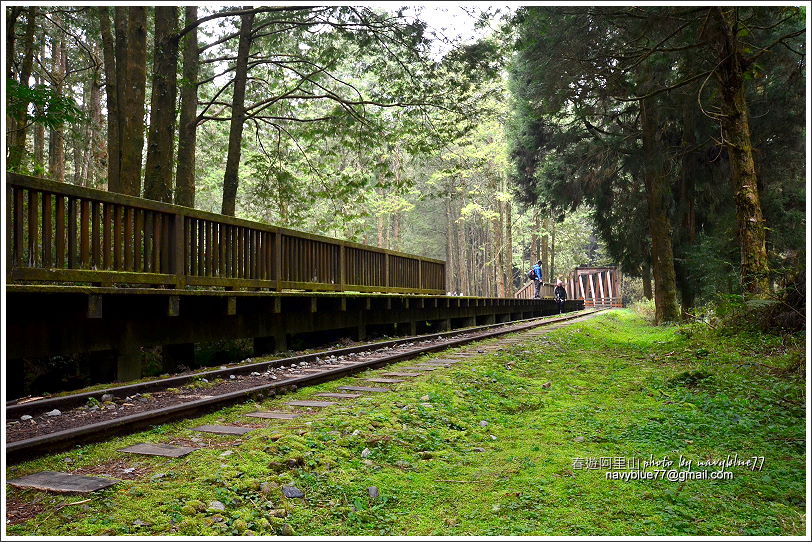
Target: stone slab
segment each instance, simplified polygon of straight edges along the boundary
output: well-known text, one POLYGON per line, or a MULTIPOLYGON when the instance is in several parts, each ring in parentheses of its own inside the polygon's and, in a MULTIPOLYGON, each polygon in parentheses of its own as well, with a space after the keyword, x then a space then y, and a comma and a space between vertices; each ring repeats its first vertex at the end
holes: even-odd
POLYGON ((337 388, 341 390, 354 391, 377 392, 387 392, 392 391, 388 388, 376 387, 354 386, 341 386, 337 388))
POLYGON ((351 399, 361 397, 361 394, 343 393, 323 392, 314 394, 315 396, 324 397, 340 398, 347 399, 351 399))
POLYGON ((203 425, 192 428, 192 430, 197 431, 213 433, 218 434, 241 435, 245 434, 253 430, 253 428, 237 426, 211 425, 203 425))
POLYGON ((454 364, 459 363, 463 360, 445 359, 436 359, 432 360, 428 360, 421 363, 425 364, 454 364))
POLYGON ((120 452, 176 458, 185 456, 197 449, 193 447, 178 446, 166 444, 140 443, 118 450, 120 452))
POLYGON ((410 370, 431 371, 436 370, 436 367, 426 366, 412 366, 408 367, 402 367, 402 369, 410 370))
POLYGON ((284 420, 295 419, 301 415, 297 413, 282 412, 260 411, 245 414, 245 416, 266 419, 279 419, 284 420))
POLYGON ((382 373, 382 376, 409 377, 414 377, 421 376, 420 373, 398 372, 388 372, 386 373, 382 373))
POLYGON ((400 383, 406 381, 401 379, 379 378, 366 378, 368 379, 364 379, 369 382, 380 383, 400 383))
POLYGON ((336 404, 335 402, 323 401, 297 400, 294 400, 284 403, 290 406, 313 407, 326 407, 331 406, 336 404))
POLYGON ((11 480, 7 480, 9 484, 15 487, 27 489, 33 489, 63 493, 88 493, 107 488, 117 483, 119 480, 98 477, 72 474, 60 472, 48 471, 44 471, 11 480))

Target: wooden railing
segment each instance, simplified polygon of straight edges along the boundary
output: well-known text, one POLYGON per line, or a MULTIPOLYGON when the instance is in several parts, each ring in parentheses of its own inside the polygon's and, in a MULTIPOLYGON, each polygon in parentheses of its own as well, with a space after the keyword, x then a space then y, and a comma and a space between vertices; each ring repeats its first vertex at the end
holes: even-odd
MULTIPOLYGON (((519 290, 515 293, 515 298, 526 299, 530 299, 534 298, 535 291, 534 286, 534 281, 529 281, 519 290)), ((541 298, 553 298, 555 285, 542 282, 540 293, 541 298)))
POLYGON ((272 226, 265 224, 144 199, 11 173, 6 173, 7 214, 6 222, 7 281, 46 281, 106 285, 119 284, 223 287, 227 289, 252 288, 440 294, 445 293, 445 262, 272 226))

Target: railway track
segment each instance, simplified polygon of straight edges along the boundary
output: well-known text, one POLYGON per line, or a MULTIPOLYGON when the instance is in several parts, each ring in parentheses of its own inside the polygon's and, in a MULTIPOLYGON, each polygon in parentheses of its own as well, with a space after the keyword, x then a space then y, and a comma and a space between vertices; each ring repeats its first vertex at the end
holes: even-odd
MULTIPOLYGON (((54 410, 67 411, 59 421, 70 419, 75 423, 71 427, 49 430, 38 425, 29 432, 24 425, 11 432, 7 424, 6 460, 10 464, 70 448, 77 445, 105 440, 116 434, 130 433, 149 426, 177 419, 190 417, 245 400, 284 393, 290 390, 348 376, 358 372, 491 338, 586 317, 602 309, 579 311, 555 317, 534 318, 503 324, 493 324, 460 330, 337 349, 179 376, 25 403, 6 405, 6 421, 54 410), (111 410, 97 407, 96 412, 88 412, 88 400, 95 404, 103 394, 108 394, 133 408, 127 413, 125 406, 111 410), (206 382, 206 395, 183 393, 178 387, 201 382, 206 382), (161 401, 130 403, 125 401, 143 398, 144 394, 161 395, 161 401)), ((48 424, 48 416, 39 416, 43 424, 48 424)))

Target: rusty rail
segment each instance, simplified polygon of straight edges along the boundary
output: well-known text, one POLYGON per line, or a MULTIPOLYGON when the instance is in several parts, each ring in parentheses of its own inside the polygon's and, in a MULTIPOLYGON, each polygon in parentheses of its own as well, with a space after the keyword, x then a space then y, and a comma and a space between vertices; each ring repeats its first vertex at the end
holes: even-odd
POLYGON ((6 177, 7 214, 6 218, 7 282, 31 281, 76 282, 104 286, 118 284, 163 285, 176 288, 189 286, 309 290, 441 294, 445 292, 445 262, 437 260, 291 230, 265 224, 125 195, 81 187, 7 172, 6 177))

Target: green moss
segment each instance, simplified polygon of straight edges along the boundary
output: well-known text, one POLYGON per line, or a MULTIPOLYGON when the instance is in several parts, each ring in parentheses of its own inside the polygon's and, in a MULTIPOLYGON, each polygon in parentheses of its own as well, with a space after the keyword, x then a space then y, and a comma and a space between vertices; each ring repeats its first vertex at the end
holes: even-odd
MULTIPOLYGON (((73 497, 47 496, 45 512, 20 525, 8 526, 9 534, 90 536, 95 535, 376 535, 799 535, 804 533, 805 404, 803 377, 785 371, 803 351, 803 340, 752 334, 724 335, 698 325, 652 327, 629 311, 615 311, 411 380, 387 394, 372 394, 287 421, 250 422, 268 425, 240 438, 199 434, 201 449, 182 459, 125 457, 149 474, 120 483, 94 497, 87 510, 61 506, 73 497), (762 471, 733 467, 734 480, 693 480, 680 484, 661 480, 607 481, 604 470, 577 468, 576 458, 617 458, 680 457, 695 461, 732 454, 766 456, 762 471), (280 489, 290 483, 305 492, 305 499, 286 499, 280 489), (208 510, 210 501, 223 502, 224 511, 208 510), (369 486, 380 489, 377 498, 369 497, 369 486), (135 528, 136 519, 148 524, 135 528)), ((229 407, 197 419, 156 426, 150 430, 6 468, 8 478, 43 470, 64 470, 67 457, 72 469, 122 459, 119 448, 138 442, 162 442, 194 436, 188 429, 198 424, 250 420, 240 416, 257 408, 284 409, 285 400, 306 398, 393 368, 389 367, 271 399, 229 407)), ((43 495, 7 488, 11 500, 34 501, 43 495)))

